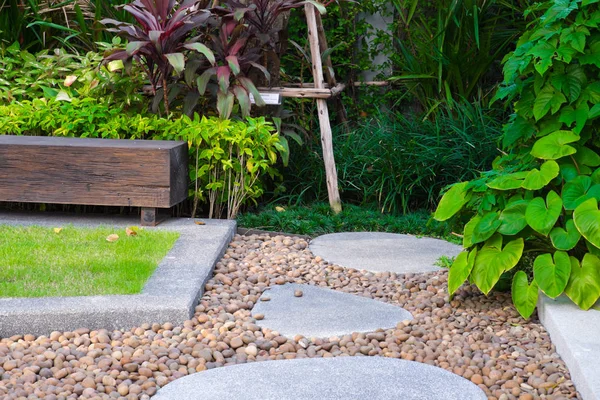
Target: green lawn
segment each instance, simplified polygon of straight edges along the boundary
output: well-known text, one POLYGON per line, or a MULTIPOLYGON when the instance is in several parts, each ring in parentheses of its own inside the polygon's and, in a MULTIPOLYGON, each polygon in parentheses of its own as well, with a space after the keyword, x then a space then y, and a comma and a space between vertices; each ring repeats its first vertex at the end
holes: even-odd
POLYGON ((130 294, 139 293, 158 264, 171 248, 179 236, 177 232, 138 229, 136 235, 128 236, 125 229, 105 228, 76 228, 69 226, 62 228, 34 227, 17 227, 0 225, 0 297, 76 296, 106 294, 130 294), (108 241, 107 237, 115 233, 119 238, 115 241, 108 241))

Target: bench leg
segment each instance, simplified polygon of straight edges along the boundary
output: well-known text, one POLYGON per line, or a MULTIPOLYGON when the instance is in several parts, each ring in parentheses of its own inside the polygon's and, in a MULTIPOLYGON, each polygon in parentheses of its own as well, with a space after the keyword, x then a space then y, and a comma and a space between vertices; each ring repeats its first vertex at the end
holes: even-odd
POLYGON ((157 209, 155 208, 143 207, 141 209, 141 226, 156 226, 159 221, 157 219, 157 209))

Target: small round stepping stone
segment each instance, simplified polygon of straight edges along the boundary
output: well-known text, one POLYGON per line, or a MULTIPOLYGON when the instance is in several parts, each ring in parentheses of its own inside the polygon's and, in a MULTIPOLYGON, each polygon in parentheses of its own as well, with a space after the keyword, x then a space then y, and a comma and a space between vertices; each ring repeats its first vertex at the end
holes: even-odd
POLYGON ((307 337, 326 337, 339 336, 356 332, 370 332, 380 329, 394 328, 398 322, 413 318, 411 314, 401 307, 354 295, 310 285, 302 285, 289 283, 272 287, 262 295, 272 298, 269 302, 258 301, 252 309, 252 315, 263 314, 265 318, 256 322, 259 326, 278 331, 282 335, 291 338, 300 335, 307 337), (300 297, 294 296, 299 290, 304 294, 300 297))
POLYGON ((487 396, 478 386, 463 378, 440 368, 412 361, 379 357, 338 357, 336 358, 317 358, 256 362, 213 369, 193 374, 174 381, 159 390, 152 400, 210 400, 214 399, 243 400, 335 400, 357 399, 380 400, 400 399, 405 400, 486 400, 487 396))
POLYGON ((462 251, 462 246, 456 245, 443 240, 409 235, 378 232, 350 232, 323 235, 311 240, 309 247, 315 256, 319 256, 330 263, 339 265, 348 268, 360 269, 378 272, 385 271, 400 273, 419 273, 437 271, 441 269, 433 264, 442 256, 455 257, 462 251))

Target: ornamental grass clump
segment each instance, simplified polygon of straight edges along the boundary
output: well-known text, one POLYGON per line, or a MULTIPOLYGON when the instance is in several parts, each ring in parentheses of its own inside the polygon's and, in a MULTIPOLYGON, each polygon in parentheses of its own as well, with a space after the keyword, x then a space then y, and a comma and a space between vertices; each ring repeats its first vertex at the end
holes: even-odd
POLYGON ((589 309, 600 297, 600 211, 597 204, 600 199, 600 142, 597 119, 600 113, 600 10, 595 0, 555 0, 531 10, 543 13, 530 30, 521 37, 514 52, 504 58, 504 84, 499 88, 496 98, 514 101, 514 113, 504 129, 503 146, 506 154, 495 161, 492 170, 484 173, 478 179, 453 185, 444 195, 434 215, 435 219, 442 221, 453 217, 466 216, 470 218, 465 225, 463 243, 466 250, 457 257, 449 272, 449 290, 452 295, 467 279, 487 295, 493 289, 502 274, 514 268, 525 253, 536 254, 531 283, 524 271, 516 272, 512 282, 512 298, 517 309, 526 319, 534 312, 539 290, 553 299, 564 293, 582 309, 589 309))

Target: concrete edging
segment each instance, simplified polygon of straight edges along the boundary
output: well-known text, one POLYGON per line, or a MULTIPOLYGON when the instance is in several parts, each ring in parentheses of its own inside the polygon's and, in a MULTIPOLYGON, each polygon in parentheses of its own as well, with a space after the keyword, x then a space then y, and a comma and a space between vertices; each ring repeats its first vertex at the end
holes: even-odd
MULTIPOLYGON (((190 318, 217 261, 221 258, 234 235, 236 230, 236 221, 204 220, 205 225, 198 225, 190 218, 168 219, 154 229, 174 230, 180 232, 180 237, 149 279, 139 295, 120 295, 36 298, 0 298, 0 337, 28 334, 47 335, 53 331, 70 331, 84 327, 90 329, 127 329, 146 323, 161 323, 170 322, 177 325, 190 318)), ((111 226, 119 228, 139 224, 138 218, 122 218, 62 216, 39 214, 20 214, 0 212, 0 224, 17 225, 61 226, 70 225, 80 227, 111 226)))
POLYGON ((598 361, 600 357, 600 339, 597 335, 600 331, 600 311, 593 309, 586 311, 580 309, 567 297, 563 295, 553 300, 540 293, 538 304, 538 317, 550 335, 552 343, 556 346, 557 352, 565 362, 570 372, 572 380, 584 400, 600 400, 600 374, 598 370, 598 361))

